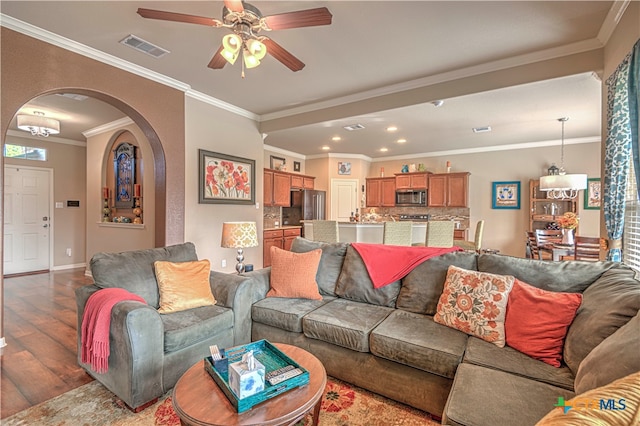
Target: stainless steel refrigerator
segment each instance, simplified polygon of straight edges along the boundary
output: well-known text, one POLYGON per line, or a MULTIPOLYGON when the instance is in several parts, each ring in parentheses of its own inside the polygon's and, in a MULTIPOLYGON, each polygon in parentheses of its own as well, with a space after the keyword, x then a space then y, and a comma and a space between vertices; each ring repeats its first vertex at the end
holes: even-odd
POLYGON ((291 207, 283 207, 282 212, 282 225, 302 225, 302 220, 324 220, 326 216, 326 192, 318 190, 291 191, 291 207))

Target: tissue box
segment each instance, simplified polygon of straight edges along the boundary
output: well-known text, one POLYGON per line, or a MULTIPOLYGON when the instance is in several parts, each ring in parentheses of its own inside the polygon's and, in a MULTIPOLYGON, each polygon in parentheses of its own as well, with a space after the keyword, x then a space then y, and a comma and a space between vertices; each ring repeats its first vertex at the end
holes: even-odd
POLYGON ((240 361, 229 364, 228 370, 229 384, 231 389, 239 399, 246 398, 264 390, 265 388, 265 367, 256 358, 255 363, 255 369, 251 371, 247 370, 247 366, 245 362, 240 361))

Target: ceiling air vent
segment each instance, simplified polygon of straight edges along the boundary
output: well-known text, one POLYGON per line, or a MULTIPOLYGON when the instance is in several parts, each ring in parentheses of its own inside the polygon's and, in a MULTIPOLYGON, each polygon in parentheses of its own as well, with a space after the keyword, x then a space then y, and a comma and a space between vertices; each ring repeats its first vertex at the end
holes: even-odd
POLYGON ((491 127, 490 126, 487 126, 483 127, 476 127, 472 128, 473 132, 476 133, 480 133, 489 132, 491 131, 491 127))
POLYGON ((134 35, 129 35, 119 42, 120 43, 133 48, 139 51, 154 57, 155 58, 160 58, 169 53, 169 51, 144 40, 134 35))
POLYGON ((346 130, 351 131, 360 130, 365 128, 365 126, 361 124, 351 124, 353 125, 344 126, 343 128, 346 130))

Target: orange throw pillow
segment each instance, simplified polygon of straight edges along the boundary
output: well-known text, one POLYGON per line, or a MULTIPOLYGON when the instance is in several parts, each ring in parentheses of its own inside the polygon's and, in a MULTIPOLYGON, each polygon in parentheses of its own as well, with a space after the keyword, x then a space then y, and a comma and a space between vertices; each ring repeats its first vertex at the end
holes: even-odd
POLYGON ((516 279, 508 300, 505 327, 507 345, 534 358, 556 367, 560 367, 564 342, 569 327, 575 317, 576 313, 582 302, 582 294, 574 293, 552 292, 535 287, 516 279))
POLYGON ((287 251, 274 246, 270 248, 271 258, 271 265, 270 288, 266 296, 270 297, 293 298, 300 298, 316 300, 322 300, 316 280, 316 276, 322 252, 321 248, 303 253, 296 253, 287 251))

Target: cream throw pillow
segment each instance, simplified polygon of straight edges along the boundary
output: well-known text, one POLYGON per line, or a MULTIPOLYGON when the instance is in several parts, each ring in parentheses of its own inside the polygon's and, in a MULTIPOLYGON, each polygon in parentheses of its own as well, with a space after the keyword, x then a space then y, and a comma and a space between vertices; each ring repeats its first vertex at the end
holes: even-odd
POLYGON ((216 301, 212 293, 209 282, 210 266, 209 260, 205 259, 200 261, 180 262, 158 261, 154 263, 160 298, 158 312, 162 314, 176 312, 203 306, 214 305, 216 301))

